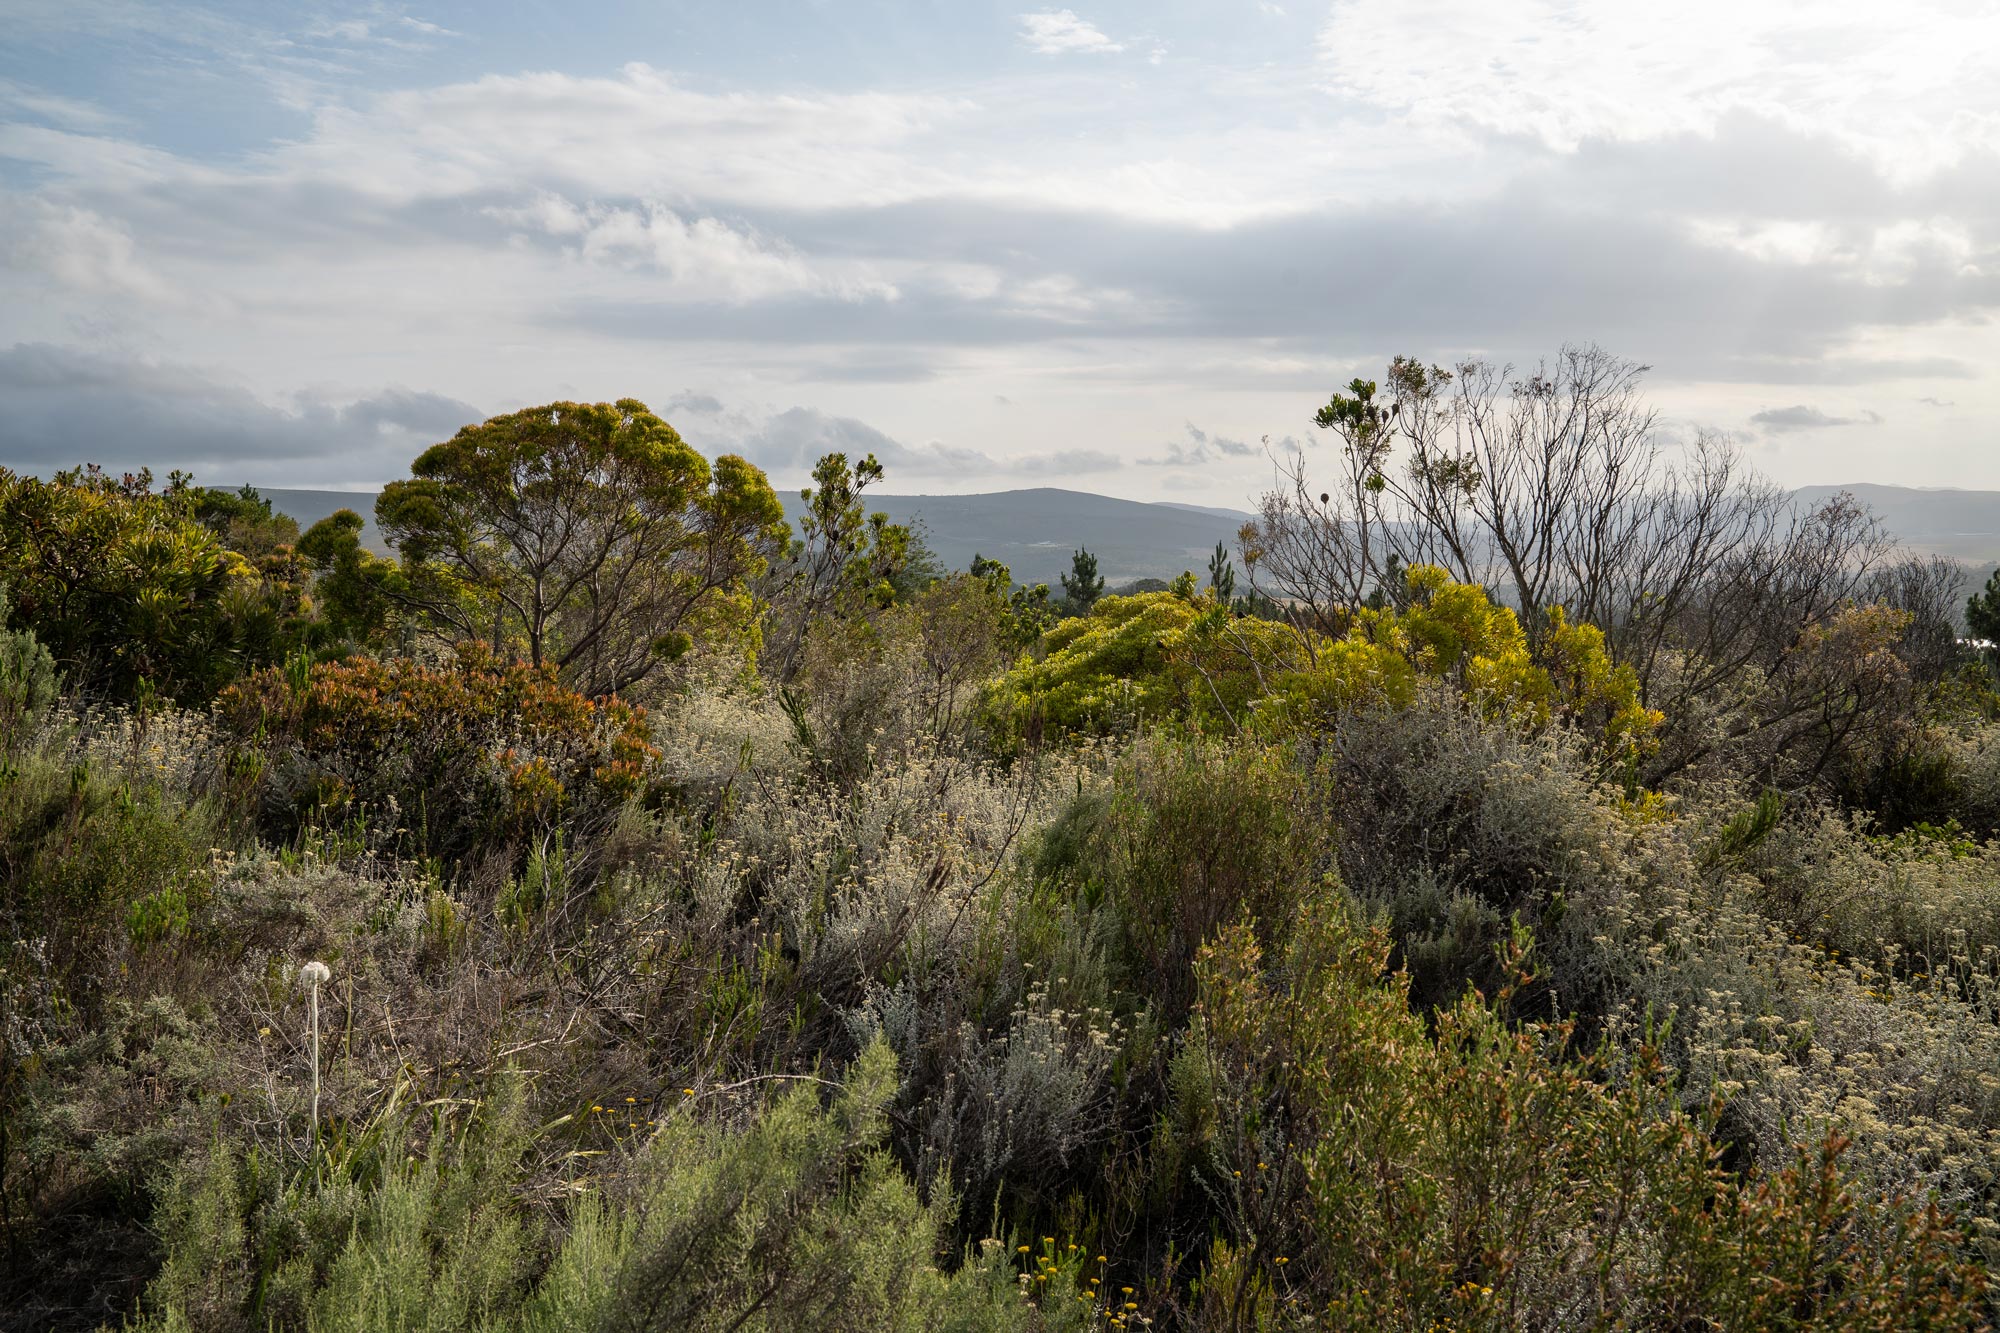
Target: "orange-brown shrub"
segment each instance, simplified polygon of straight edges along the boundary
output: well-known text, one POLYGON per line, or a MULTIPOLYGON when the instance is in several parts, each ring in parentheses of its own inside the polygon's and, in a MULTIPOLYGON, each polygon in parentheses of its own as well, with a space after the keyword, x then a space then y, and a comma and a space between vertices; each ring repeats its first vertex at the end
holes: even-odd
POLYGON ((644 710, 614 697, 592 700, 560 685, 551 671, 497 658, 479 644, 466 644, 444 665, 366 658, 262 670, 225 691, 216 704, 218 721, 244 745, 231 774, 251 794, 267 836, 290 840, 306 827, 337 825, 365 812, 375 833, 393 831, 405 850, 433 856, 459 855, 545 833, 561 818, 618 805, 639 793, 658 751, 651 741, 644 710))

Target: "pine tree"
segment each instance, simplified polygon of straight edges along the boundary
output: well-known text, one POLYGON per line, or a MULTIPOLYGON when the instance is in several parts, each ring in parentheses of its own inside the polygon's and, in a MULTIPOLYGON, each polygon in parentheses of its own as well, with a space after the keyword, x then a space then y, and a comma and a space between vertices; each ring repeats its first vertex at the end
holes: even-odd
POLYGON ((1060 581, 1065 597, 1067 615, 1076 616, 1087 614, 1095 603, 1103 594, 1105 581, 1099 574, 1096 556, 1086 550, 1078 549, 1073 553, 1072 572, 1062 576, 1060 581))

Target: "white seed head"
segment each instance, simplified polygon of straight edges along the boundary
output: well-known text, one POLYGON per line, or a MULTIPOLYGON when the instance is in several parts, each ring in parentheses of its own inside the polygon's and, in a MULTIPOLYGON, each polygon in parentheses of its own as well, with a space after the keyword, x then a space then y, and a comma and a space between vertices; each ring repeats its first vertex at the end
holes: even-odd
POLYGON ((315 960, 306 963, 300 968, 299 977, 307 984, 315 987, 327 981, 331 975, 329 967, 323 962, 315 960))

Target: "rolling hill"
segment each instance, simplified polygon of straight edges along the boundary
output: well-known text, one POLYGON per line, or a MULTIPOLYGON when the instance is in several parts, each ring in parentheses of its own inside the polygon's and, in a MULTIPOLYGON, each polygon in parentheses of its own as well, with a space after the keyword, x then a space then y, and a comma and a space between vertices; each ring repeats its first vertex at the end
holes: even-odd
MULTIPOLYGON (((1185 569, 1201 571, 1218 540, 1233 547, 1238 527, 1252 516, 1240 510, 1175 503, 1146 503, 1052 487, 965 495, 870 495, 868 505, 899 522, 916 525, 947 567, 964 569, 977 553, 1007 563, 1018 581, 1056 584, 1079 545, 1097 554, 1101 573, 1112 586, 1140 577, 1169 578, 1185 569)), ((1944 555, 1972 566, 1981 581, 2000 559, 2000 491, 1925 489, 1869 484, 1803 487, 1794 494, 1810 502, 1847 489, 1878 513, 1889 530, 1914 549, 1944 555)), ((304 527, 344 506, 371 517, 374 493, 267 489, 261 492, 304 527)), ((789 515, 795 519, 802 508, 796 490, 784 492, 789 515)), ((383 549, 371 519, 363 540, 375 549, 383 549)))
MULTIPOLYGON (((977 553, 1007 563, 1018 582, 1055 582, 1069 570, 1073 550, 1082 545, 1098 556, 1100 572, 1112 586, 1139 577, 1171 577, 1185 569, 1203 570, 1217 541, 1234 546, 1237 529, 1252 516, 1239 511, 1138 502, 1060 489, 1044 488, 983 494, 939 496, 868 495, 869 509, 887 513, 893 521, 915 525, 948 568, 966 568, 977 553)), ((372 520, 374 493, 263 488, 275 507, 307 527, 345 506, 370 519, 362 540, 374 550, 385 549, 372 520)), ((784 492, 788 516, 795 521, 803 505, 796 490, 784 492)))

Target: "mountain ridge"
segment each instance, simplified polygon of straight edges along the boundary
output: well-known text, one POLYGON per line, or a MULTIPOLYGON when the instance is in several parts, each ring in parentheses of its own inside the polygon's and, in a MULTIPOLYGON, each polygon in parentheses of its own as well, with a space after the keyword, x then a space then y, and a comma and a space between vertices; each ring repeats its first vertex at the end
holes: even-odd
MULTIPOLYGON (((1056 584, 1080 546, 1098 557, 1100 573, 1113 585, 1143 577, 1170 578, 1183 570, 1203 570, 1217 541, 1233 549, 1238 529, 1255 516, 1246 510, 1166 501, 1139 501, 1054 486, 953 495, 867 494, 867 508, 918 528, 946 567, 965 568, 977 554, 1006 563, 1018 582, 1056 584)), ((1847 490, 1879 514, 1886 528, 1913 550, 1943 555, 1983 569, 2000 562, 2000 491, 1904 487, 1875 483, 1798 487, 1792 494, 1812 502, 1847 490)), ((372 518, 374 493, 259 488, 277 508, 307 526, 346 506, 369 520, 362 539, 375 550, 385 549, 372 518)), ((787 517, 795 523, 805 506, 795 489, 783 492, 787 517)))

